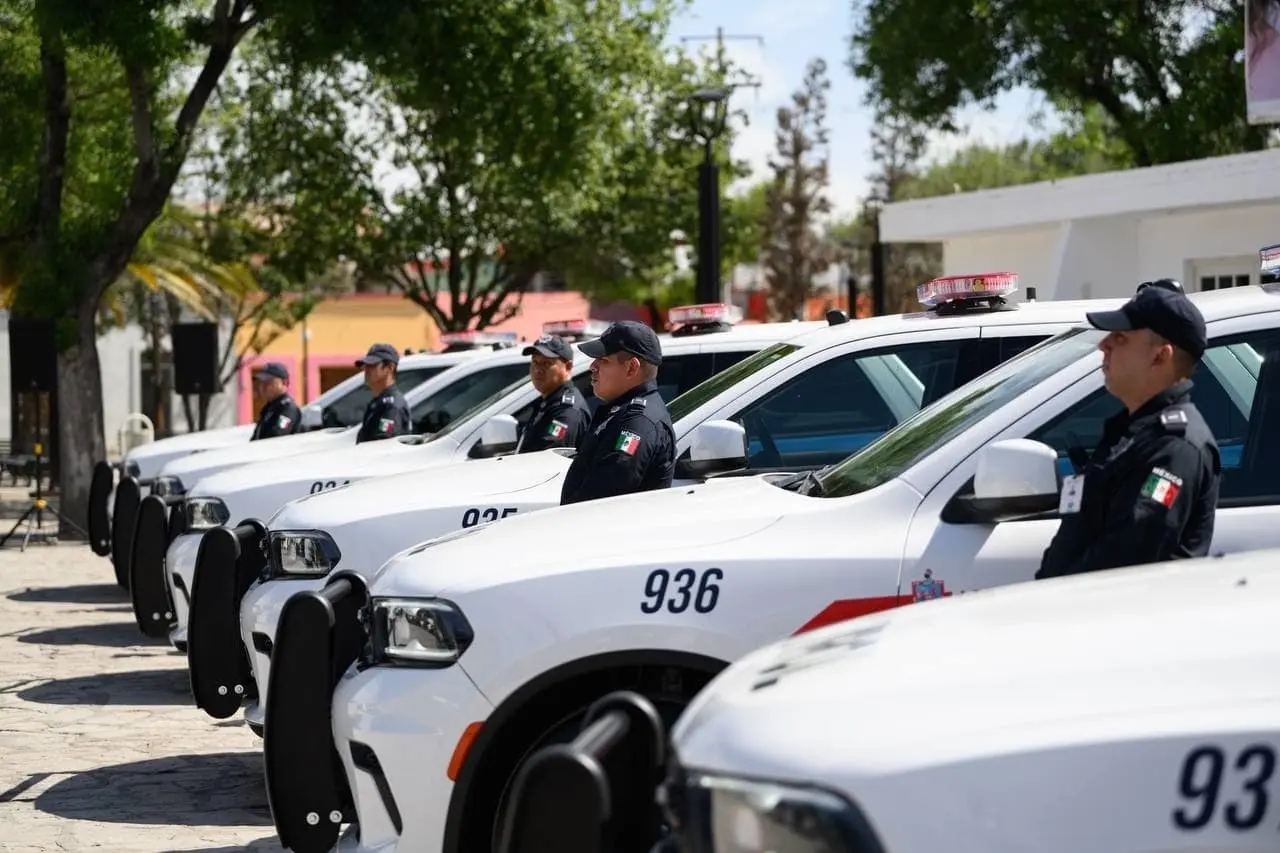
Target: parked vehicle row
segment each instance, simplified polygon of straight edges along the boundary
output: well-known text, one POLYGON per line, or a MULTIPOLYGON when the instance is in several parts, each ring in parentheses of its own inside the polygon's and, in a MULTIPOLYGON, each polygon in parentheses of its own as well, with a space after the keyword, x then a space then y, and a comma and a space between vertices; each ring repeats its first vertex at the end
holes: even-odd
MULTIPOLYGON (((1017 301, 1017 276, 999 272, 926 283, 919 313, 822 323, 744 324, 731 306, 673 308, 657 380, 677 439, 676 474, 670 488, 560 506, 572 448, 512 454, 539 396, 527 381, 528 358, 511 351, 408 357, 452 361, 410 394, 415 418, 441 410, 450 416, 418 436, 348 447, 345 431, 311 433, 173 458, 145 479, 125 471, 115 489, 111 549, 126 568, 139 628, 187 653, 196 706, 218 720, 240 712, 263 740, 266 781, 276 831, 288 849, 472 853, 586 849, 712 851, 927 850, 947 845, 952 829, 974 824, 973 837, 946 849, 994 849, 1034 827, 1055 797, 1003 779, 984 790, 1002 806, 1026 804, 1008 839, 971 814, 935 825, 910 805, 916 777, 931 801, 944 801, 952 779, 1041 773, 1007 720, 1022 720, 1038 749, 1069 745, 1074 730, 1095 737, 1101 728, 1073 725, 1067 693, 1127 676, 1155 677, 1161 658, 1121 657, 1086 671, 1071 663, 1143 632, 1122 628, 1119 595, 1091 608, 1110 578, 1029 582, 1059 522, 1062 483, 1122 405, 1104 387, 1099 332, 1084 314, 1120 308, 1126 300, 1017 301), (1078 600, 1090 613, 1088 644, 1035 642, 1020 610, 1064 631, 1078 600), (570 824, 591 824, 594 802, 618 803, 606 814, 614 846, 580 847, 570 824), (985 728, 981 704, 989 686, 998 713, 985 728), (1019 684, 1063 695, 1024 699, 1019 684), (1062 708, 1065 729, 1051 730, 1050 708, 1062 708), (1021 680, 1035 666, 1036 648, 1051 664, 1021 680)), ((1204 316, 1210 343, 1194 373, 1192 398, 1219 444, 1223 473, 1212 549, 1233 555, 1280 547, 1280 458, 1268 435, 1280 418, 1280 288, 1268 285, 1188 295, 1204 316)), ((1181 616, 1200 594, 1227 617, 1232 594, 1190 563, 1124 574, 1178 586, 1162 598, 1181 616)), ((1187 849, 1157 833, 1117 847, 1108 827, 1044 849, 1187 849)), ((571 379, 594 411, 589 358, 576 355, 571 379)), ((1222 740, 1222 755, 1245 770, 1247 743, 1222 740)), ((580 341, 604 331, 585 325, 546 329, 580 341)), ((1253 578, 1253 555, 1216 561, 1253 578)), ((1168 702, 1189 695, 1194 683, 1150 694, 1168 702)), ((1280 709, 1278 688, 1263 687, 1260 708, 1280 709)), ((1208 645, 1230 661, 1243 644, 1208 645)), ((1280 750, 1274 721, 1259 742, 1280 750)), ((1175 630, 1152 616, 1151 636, 1175 630)), ((1086 753, 1063 751, 1062 768, 1086 753)), ((1241 634, 1256 639, 1263 617, 1241 634)), ((1260 646, 1275 663, 1280 645, 1260 646)))

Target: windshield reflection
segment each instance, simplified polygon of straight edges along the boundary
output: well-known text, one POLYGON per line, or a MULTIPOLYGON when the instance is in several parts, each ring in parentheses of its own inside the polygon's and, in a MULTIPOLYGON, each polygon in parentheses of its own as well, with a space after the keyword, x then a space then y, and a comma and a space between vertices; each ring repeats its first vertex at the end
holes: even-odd
POLYGON ((1091 328, 1079 328, 1068 331, 1024 352, 942 397, 842 462, 793 483, 801 493, 816 497, 842 497, 875 488, 897 477, 958 435, 1035 386, 1090 354, 1094 354, 1105 333, 1091 328))

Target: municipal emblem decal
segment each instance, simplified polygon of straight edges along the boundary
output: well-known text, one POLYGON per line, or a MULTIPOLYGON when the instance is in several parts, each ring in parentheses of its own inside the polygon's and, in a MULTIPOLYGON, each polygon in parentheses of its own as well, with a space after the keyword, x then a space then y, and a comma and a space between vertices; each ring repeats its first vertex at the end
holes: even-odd
POLYGON ((559 421, 553 420, 548 428, 548 433, 552 438, 557 439, 563 438, 567 433, 567 425, 559 421))
POLYGON ((951 596, 945 588, 945 581, 933 579, 931 569, 926 569, 924 573, 924 579, 919 581, 912 581, 911 585, 912 589, 913 600, 917 602, 951 596))

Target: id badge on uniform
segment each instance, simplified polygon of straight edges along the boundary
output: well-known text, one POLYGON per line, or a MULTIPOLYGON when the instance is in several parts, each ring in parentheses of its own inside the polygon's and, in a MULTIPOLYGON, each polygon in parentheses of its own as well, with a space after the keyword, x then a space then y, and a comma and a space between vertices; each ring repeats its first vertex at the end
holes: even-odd
POLYGON ((1081 509, 1084 475, 1072 475, 1064 478, 1061 491, 1058 511, 1060 515, 1079 513, 1081 509))

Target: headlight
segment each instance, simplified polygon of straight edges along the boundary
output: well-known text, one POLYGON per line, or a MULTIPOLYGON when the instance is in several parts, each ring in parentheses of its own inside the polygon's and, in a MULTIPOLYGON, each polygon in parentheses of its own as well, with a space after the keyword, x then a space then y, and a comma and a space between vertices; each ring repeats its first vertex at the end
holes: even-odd
POLYGON ((269 562, 272 577, 294 576, 299 577, 324 577, 340 562, 341 554, 336 544, 328 534, 321 531, 270 531, 267 535, 269 562))
POLYGON ((141 474, 140 465, 135 461, 127 461, 125 465, 125 472, 127 476, 139 478, 141 474))
POLYGON ((373 664, 383 663, 446 668, 456 662, 474 640, 474 632, 457 605, 442 599, 385 599, 373 598, 372 603, 372 640, 373 664))
POLYGON ((163 476, 155 479, 151 486, 151 494, 162 497, 178 495, 182 495, 185 490, 181 481, 178 477, 170 476, 163 476))
POLYGON ((187 497, 184 502, 184 506, 186 517, 186 528, 188 532, 205 531, 220 527, 228 523, 230 516, 229 511, 221 499, 210 497, 187 497))
POLYGON ((665 786, 667 816, 674 834, 684 842, 680 849, 705 853, 771 853, 776 850, 791 853, 870 853, 881 849, 878 840, 856 807, 838 794, 815 788, 689 773, 681 791, 665 786), (673 792, 678 803, 671 802, 673 792))

